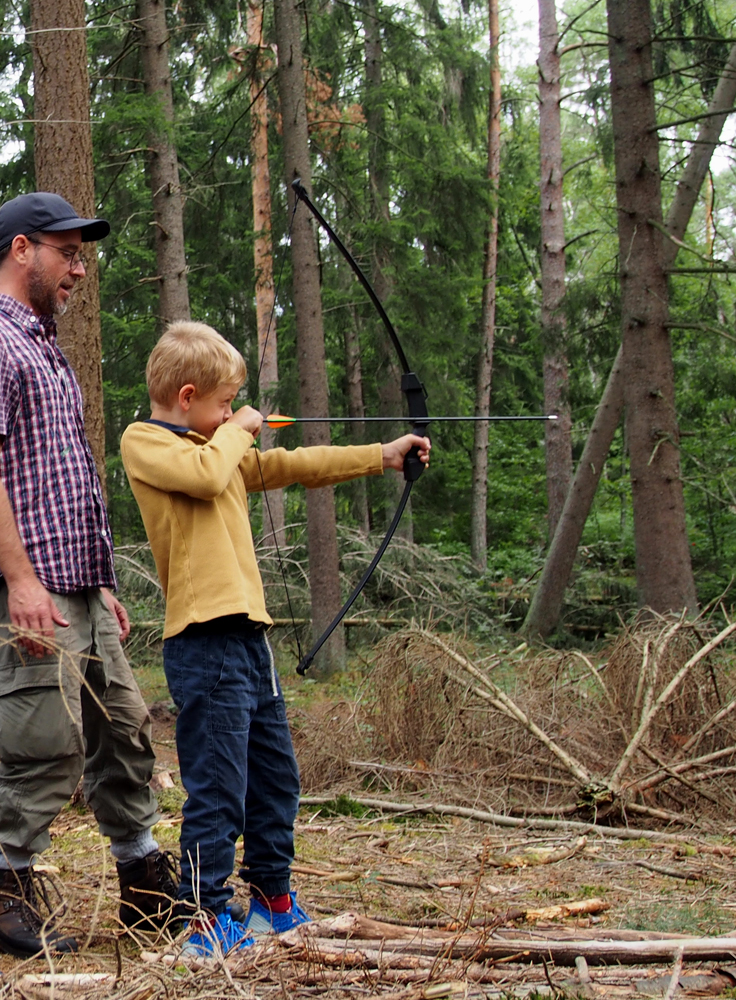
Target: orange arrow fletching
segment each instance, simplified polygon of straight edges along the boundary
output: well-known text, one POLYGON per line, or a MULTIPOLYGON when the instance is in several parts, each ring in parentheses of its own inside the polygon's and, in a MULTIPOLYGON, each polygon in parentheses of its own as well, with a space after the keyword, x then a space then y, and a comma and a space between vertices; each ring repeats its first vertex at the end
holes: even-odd
POLYGON ((266 421, 269 427, 273 429, 277 429, 289 426, 295 422, 295 418, 289 416, 278 414, 271 414, 266 417, 266 421))

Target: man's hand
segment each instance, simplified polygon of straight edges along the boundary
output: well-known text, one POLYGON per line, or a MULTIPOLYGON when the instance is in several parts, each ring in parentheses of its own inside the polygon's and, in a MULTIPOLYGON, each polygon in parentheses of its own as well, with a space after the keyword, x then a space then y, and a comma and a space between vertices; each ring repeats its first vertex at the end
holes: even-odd
POLYGON ((130 624, 129 617, 125 608, 110 590, 104 587, 100 588, 101 592, 118 623, 120 631, 119 637, 122 644, 130 633, 130 624))
POLYGON ((431 443, 429 437, 422 437, 412 434, 407 434, 391 442, 382 445, 383 461, 383 469, 392 468, 402 472, 404 459, 413 446, 419 447, 419 457, 426 467, 429 465, 429 453, 431 449, 431 443))
POLYGON ((53 650, 54 624, 67 628, 69 624, 63 617, 49 593, 35 576, 8 586, 8 608, 13 626, 22 631, 35 633, 42 638, 36 639, 27 635, 19 636, 18 643, 35 657, 40 658, 46 656, 53 650), (51 641, 47 644, 43 642, 43 637, 51 641))
POLYGON ((257 437, 260 432, 263 420, 263 416, 259 411, 248 405, 245 405, 233 413, 230 421, 236 423, 255 437, 257 437))

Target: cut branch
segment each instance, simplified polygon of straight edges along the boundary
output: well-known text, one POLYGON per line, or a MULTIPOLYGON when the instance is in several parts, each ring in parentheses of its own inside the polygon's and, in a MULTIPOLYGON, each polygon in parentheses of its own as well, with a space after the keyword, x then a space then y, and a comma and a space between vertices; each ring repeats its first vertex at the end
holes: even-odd
MULTIPOLYGON (((355 932, 345 941, 317 936, 315 924, 304 924, 267 945, 268 952, 287 948, 290 960, 324 963, 329 966, 341 965, 345 967, 385 964, 394 968, 419 968, 427 958, 470 959, 479 962, 519 956, 528 961, 552 960, 559 965, 574 966, 577 956, 583 956, 589 964, 621 963, 626 964, 671 962, 680 954, 686 959, 705 961, 732 961, 736 948, 736 937, 688 938, 674 937, 651 941, 583 940, 556 940, 535 936, 498 940, 488 932, 454 935, 438 935, 416 927, 412 938, 402 935, 398 940, 381 937, 361 939, 355 932)), ((323 934, 324 921, 318 925, 323 934)))
MULTIPOLYGON (((558 745, 553 739, 531 720, 521 708, 482 671, 433 633, 423 629, 411 629, 411 633, 420 636, 443 652, 469 675, 479 682, 480 686, 473 686, 475 693, 492 704, 506 716, 518 722, 560 760, 575 778, 586 786, 591 782, 592 776, 582 764, 558 745)), ((445 667, 446 672, 461 684, 468 683, 452 673, 445 667)))
POLYGON ((616 793, 621 787, 621 780, 639 746, 657 715, 686 676, 689 670, 716 648, 736 630, 736 622, 730 624, 713 639, 698 650, 677 672, 661 692, 650 708, 645 707, 639 727, 631 740, 611 778, 611 787, 616 793))

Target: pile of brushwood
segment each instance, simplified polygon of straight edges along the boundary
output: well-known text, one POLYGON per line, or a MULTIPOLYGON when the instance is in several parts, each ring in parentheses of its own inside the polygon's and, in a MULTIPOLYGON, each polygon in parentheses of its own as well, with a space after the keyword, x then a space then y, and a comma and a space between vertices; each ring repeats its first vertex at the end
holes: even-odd
POLYGON ((293 721, 305 792, 316 793, 354 791, 357 785, 377 795, 428 797, 506 819, 532 816, 615 824, 675 824, 722 835, 724 817, 736 817, 736 673, 733 668, 733 639, 736 623, 648 616, 623 629, 611 644, 594 657, 576 650, 535 652, 524 645, 504 655, 478 655, 471 642, 414 625, 384 641, 363 691, 354 700, 296 716, 293 721))

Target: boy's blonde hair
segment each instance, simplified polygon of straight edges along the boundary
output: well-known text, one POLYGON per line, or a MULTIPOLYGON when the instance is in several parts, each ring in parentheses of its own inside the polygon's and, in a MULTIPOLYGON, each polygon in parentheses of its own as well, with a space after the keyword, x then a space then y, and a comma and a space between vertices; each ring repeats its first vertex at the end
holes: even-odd
POLYGON ((170 405, 183 385, 194 384, 198 396, 209 396, 223 383, 243 383, 246 376, 246 366, 242 354, 213 328, 203 323, 187 321, 176 321, 168 327, 155 346, 147 363, 146 378, 151 402, 162 405, 170 405))

